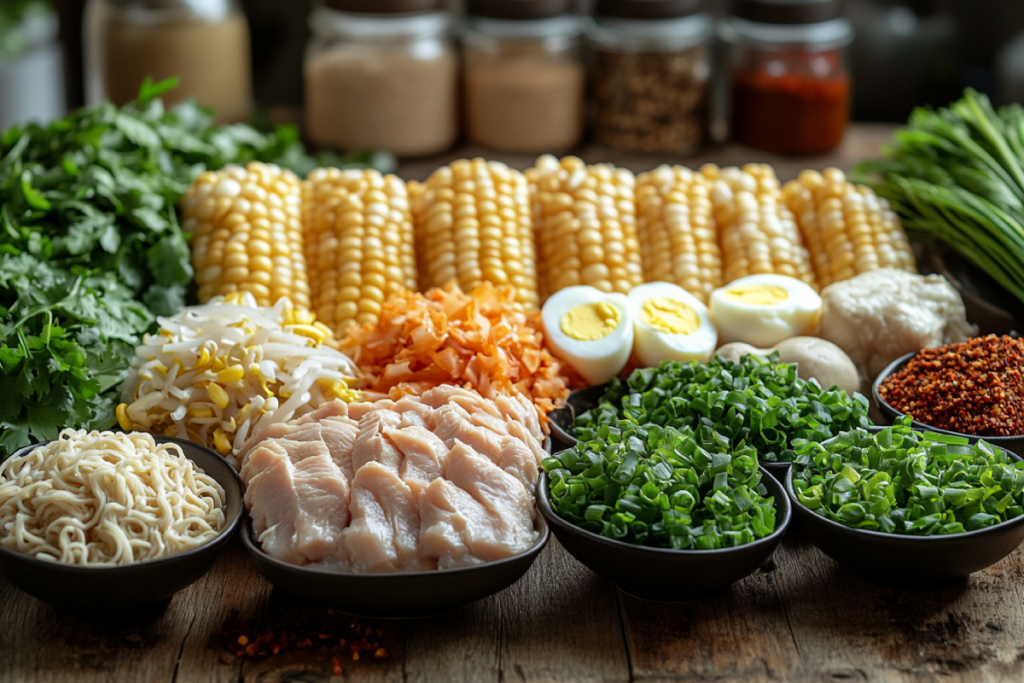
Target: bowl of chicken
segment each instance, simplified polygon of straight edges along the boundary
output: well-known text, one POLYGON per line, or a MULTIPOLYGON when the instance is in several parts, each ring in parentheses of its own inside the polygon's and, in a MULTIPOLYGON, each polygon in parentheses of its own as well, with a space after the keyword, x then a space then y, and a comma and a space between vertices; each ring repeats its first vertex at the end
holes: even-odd
POLYGON ((547 445, 535 407, 522 397, 487 399, 467 389, 443 385, 416 397, 347 404, 337 400, 288 423, 274 424, 249 440, 238 453, 249 519, 242 526, 242 540, 257 568, 278 589, 289 595, 356 615, 377 618, 417 618, 446 612, 511 586, 527 571, 549 540, 548 526, 536 507, 536 486, 547 445))

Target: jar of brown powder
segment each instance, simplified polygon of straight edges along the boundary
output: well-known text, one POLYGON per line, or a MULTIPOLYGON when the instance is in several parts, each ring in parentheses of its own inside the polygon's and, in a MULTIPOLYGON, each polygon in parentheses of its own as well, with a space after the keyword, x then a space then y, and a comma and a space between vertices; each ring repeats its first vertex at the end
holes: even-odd
POLYGON ((580 52, 581 32, 579 17, 574 13, 572 0, 470 0, 467 4, 467 16, 462 35, 465 62, 464 75, 467 132, 470 140, 496 150, 526 153, 558 152, 574 147, 582 133, 585 78, 580 52))
POLYGON ((705 0, 597 0, 594 17, 586 29, 594 55, 592 88, 594 136, 598 143, 617 148, 641 152, 686 154, 695 151, 705 139, 711 66, 710 43, 713 36, 713 20, 704 12, 705 0))
POLYGON ((92 103, 109 100, 120 106, 136 98, 141 84, 147 76, 157 81, 172 77, 179 77, 179 86, 162 96, 169 105, 186 98, 193 98, 200 104, 214 109, 218 122, 233 122, 247 119, 251 112, 252 86, 249 27, 237 0, 90 0, 86 8, 83 33, 85 52, 87 98, 92 103))
POLYGON ((344 149, 382 149, 400 156, 420 156, 444 151, 455 142, 458 130, 457 111, 458 61, 449 32, 450 19, 442 0, 324 0, 310 18, 313 37, 307 49, 305 68, 307 135, 317 144, 344 149))

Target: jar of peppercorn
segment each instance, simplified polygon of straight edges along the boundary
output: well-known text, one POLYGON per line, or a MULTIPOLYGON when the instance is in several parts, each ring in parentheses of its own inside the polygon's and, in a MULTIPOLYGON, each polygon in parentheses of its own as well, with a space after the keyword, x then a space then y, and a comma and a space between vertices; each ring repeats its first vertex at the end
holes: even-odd
POLYGON ((594 15, 586 28, 593 55, 592 79, 593 133, 598 143, 617 148, 641 152, 687 154, 697 149, 706 137, 708 101, 711 64, 709 44, 714 34, 711 18, 704 12, 706 0, 597 0, 594 15))
POLYGON ((845 61, 844 48, 852 42, 853 32, 848 20, 841 17, 841 0, 734 0, 733 14, 722 26, 723 39, 730 45, 731 81, 731 135, 734 141, 758 149, 785 154, 808 154, 828 152, 838 146, 842 139, 849 119, 850 79, 845 61))

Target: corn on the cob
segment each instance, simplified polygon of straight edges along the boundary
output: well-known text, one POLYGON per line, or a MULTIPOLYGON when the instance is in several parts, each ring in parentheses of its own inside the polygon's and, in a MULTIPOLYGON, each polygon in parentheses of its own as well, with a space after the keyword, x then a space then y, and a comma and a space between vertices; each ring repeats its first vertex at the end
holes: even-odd
POLYGON ((299 306, 309 307, 309 291, 302 239, 301 208, 301 190, 298 178, 291 172, 272 165, 252 161, 247 167, 229 166, 219 171, 202 173, 193 183, 182 202, 184 231, 192 235, 192 260, 198 286, 198 300, 204 303, 215 296, 250 291, 259 306, 271 305, 284 296, 299 306))
POLYGON ((405 182, 393 175, 385 176, 374 170, 341 170, 334 168, 322 168, 313 171, 303 185, 303 210, 304 238, 312 298, 312 307, 318 318, 340 337, 350 324, 377 323, 385 296, 404 288, 416 289, 417 277, 411 216, 405 182))
POLYGON ((426 289, 443 286, 454 280, 465 293, 486 281, 499 286, 512 285, 516 292, 516 302, 528 308, 538 306, 535 250, 526 180, 523 174, 501 163, 479 159, 456 161, 435 171, 424 183, 409 183, 409 189, 418 254, 421 288, 426 289))
POLYGON ((711 200, 724 260, 724 280, 726 284, 738 278, 753 274, 772 273, 798 278, 816 289, 818 285, 807 249, 804 244, 792 214, 782 201, 779 182, 773 169, 765 164, 747 164, 741 169, 733 167, 721 169, 709 163, 701 168, 701 173, 712 183, 711 200))
POLYGON ((260 306, 270 306, 284 296, 301 306, 309 306, 309 285, 306 279, 306 264, 302 249, 301 190, 298 178, 290 171, 271 165, 252 162, 246 168, 231 166, 202 174, 193 183, 181 203, 184 231, 194 236, 191 246, 200 302, 204 303, 217 296, 249 291, 260 306))
POLYGON ((656 169, 639 175, 636 182, 637 228, 643 272, 647 281, 667 281, 675 283, 706 303, 712 290, 723 285, 722 263, 709 194, 709 185, 704 176, 681 166, 662 165, 656 169))
POLYGON ((865 186, 856 186, 846 181, 845 175, 838 169, 830 168, 821 173, 811 170, 804 170, 797 180, 788 182, 783 189, 783 198, 795 217, 811 254, 819 284, 823 287, 833 282, 848 279, 860 273, 880 268, 894 268, 916 273, 916 265, 907 237, 897 216, 884 198, 880 198, 865 186))
POLYGON ((572 285, 589 285, 604 291, 625 293, 644 280, 636 232, 635 178, 630 171, 606 163, 589 166, 574 156, 559 160, 549 154, 538 158, 535 167, 527 171, 536 232, 542 299, 572 285))

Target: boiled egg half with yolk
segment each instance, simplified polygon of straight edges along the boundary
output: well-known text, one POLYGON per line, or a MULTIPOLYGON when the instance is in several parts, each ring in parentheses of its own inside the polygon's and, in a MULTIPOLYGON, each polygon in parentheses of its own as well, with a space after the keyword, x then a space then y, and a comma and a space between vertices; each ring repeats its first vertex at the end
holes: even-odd
POLYGON ((633 346, 634 330, 626 295, 616 293, 606 293, 589 286, 571 286, 557 292, 547 299, 542 309, 542 318, 548 345, 556 356, 568 363, 588 382, 595 385, 607 382, 616 377, 628 361, 633 346))
POLYGON ((628 295, 629 304, 634 323, 634 351, 641 364, 649 367, 659 365, 663 360, 707 362, 716 348, 717 334, 706 306, 698 299, 679 286, 668 282, 651 282, 634 287, 628 295))
POLYGON ((717 329, 722 343, 743 342, 759 347, 771 347, 786 339, 808 333, 816 323, 823 301, 812 287, 800 280, 788 276, 771 274, 756 274, 741 278, 713 291, 710 298, 710 315, 717 329))

